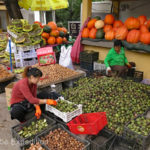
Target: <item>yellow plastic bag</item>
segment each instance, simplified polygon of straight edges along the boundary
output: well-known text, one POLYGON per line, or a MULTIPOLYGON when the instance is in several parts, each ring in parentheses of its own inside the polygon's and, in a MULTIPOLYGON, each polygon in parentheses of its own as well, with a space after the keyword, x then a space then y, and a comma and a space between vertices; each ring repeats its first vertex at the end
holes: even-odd
POLYGON ((32 1, 33 0, 19 0, 18 2, 19 6, 28 10, 30 8, 32 1))
POLYGON ((39 11, 37 10, 43 11, 50 10, 51 4, 50 5, 50 0, 32 0, 31 9, 31 10, 35 11, 35 10, 39 11))
POLYGON ((59 9, 68 8, 69 5, 68 0, 50 0, 51 4, 52 11, 53 10, 59 9))

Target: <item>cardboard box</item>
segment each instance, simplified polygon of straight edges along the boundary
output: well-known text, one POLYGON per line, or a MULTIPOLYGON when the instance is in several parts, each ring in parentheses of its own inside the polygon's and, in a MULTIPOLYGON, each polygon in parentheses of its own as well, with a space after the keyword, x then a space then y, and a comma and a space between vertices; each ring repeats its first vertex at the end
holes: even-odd
POLYGON ((13 87, 16 82, 14 82, 10 83, 10 84, 6 86, 5 91, 6 95, 6 99, 8 108, 9 111, 10 109, 10 105, 11 107, 10 101, 13 87))

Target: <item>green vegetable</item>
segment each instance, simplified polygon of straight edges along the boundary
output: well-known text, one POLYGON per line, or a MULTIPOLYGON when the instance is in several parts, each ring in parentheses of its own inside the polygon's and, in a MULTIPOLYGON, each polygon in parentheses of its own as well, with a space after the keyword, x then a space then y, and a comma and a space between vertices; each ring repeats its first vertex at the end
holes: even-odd
POLYGON ((50 33, 51 31, 51 30, 50 26, 46 25, 45 27, 44 25, 43 31, 47 33, 50 33))
POLYGON ((35 122, 36 121, 31 122, 31 125, 27 126, 28 127, 23 127, 21 131, 18 132, 18 133, 21 137, 26 138, 33 136, 40 132, 48 126, 46 119, 41 119, 39 120, 35 122))
POLYGON ((103 39, 104 37, 104 33, 103 29, 99 29, 98 31, 97 29, 96 35, 96 39, 103 39))

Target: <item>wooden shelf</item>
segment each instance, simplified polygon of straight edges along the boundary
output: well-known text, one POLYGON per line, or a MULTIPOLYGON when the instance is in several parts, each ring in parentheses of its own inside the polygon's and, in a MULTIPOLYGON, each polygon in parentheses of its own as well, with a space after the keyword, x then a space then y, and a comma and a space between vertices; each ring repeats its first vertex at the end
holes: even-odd
POLYGON ((80 42, 84 45, 94 46, 98 46, 108 48, 112 48, 114 44, 114 42, 112 41, 98 41, 98 42, 87 40, 83 40, 80 42))

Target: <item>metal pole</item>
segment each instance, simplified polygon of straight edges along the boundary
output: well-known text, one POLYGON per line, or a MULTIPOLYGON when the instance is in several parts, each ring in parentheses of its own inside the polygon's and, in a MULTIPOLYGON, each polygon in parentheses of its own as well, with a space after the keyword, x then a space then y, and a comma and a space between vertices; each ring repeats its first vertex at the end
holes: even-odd
POLYGON ((55 11, 56 10, 52 10, 52 19, 55 23, 56 22, 55 11))

